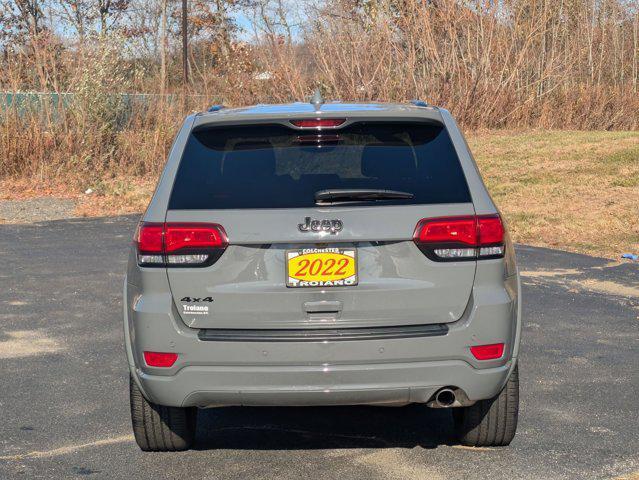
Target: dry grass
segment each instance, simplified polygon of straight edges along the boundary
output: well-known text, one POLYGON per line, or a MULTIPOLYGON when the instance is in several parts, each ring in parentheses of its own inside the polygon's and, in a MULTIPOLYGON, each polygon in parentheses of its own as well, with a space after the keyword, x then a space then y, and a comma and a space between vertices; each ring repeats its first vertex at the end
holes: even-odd
POLYGON ((93 194, 80 196, 80 201, 75 212, 80 216, 93 216, 116 215, 143 212, 147 205, 155 187, 156 179, 146 181, 137 179, 132 181, 125 179, 113 179, 100 183, 93 194))
MULTIPOLYGON (((469 142, 493 197, 507 220, 514 240, 519 243, 555 248, 617 259, 622 252, 639 253, 639 223, 637 216, 639 205, 639 132, 565 131, 527 131, 523 132, 486 131, 468 134, 469 142)), ((87 176, 84 183, 76 178, 71 189, 66 181, 43 183, 26 178, 0 182, 0 198, 27 198, 37 196, 54 196, 79 199, 77 213, 82 216, 123 214, 143 211, 153 190, 158 174, 104 176, 87 176), (88 188, 95 190, 90 196, 82 193, 88 188)))
POLYGON ((527 244, 557 248, 616 259, 623 252, 639 252, 639 223, 636 216, 639 203, 639 132, 562 131, 518 133, 487 132, 471 136, 469 142, 493 197, 505 216, 515 241, 527 244))
POLYGON ((623 476, 617 477, 613 480, 639 480, 639 472, 635 472, 623 476))

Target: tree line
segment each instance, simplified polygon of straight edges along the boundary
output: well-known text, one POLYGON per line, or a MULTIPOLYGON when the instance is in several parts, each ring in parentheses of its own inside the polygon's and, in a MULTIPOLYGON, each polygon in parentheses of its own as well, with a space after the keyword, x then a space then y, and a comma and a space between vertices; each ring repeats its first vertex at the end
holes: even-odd
POLYGON ((531 126, 563 128, 635 129, 639 122, 639 2, 626 0, 353 0, 298 1, 286 0, 188 0, 187 31, 181 27, 182 4, 181 0, 0 0, 0 87, 5 91, 75 92, 87 87, 88 80, 100 80, 91 87, 116 93, 192 94, 233 105, 259 102, 301 100, 319 86, 329 99, 403 101, 419 98, 450 108, 467 127, 496 127, 531 126), (184 33, 189 43, 187 58, 190 74, 188 81, 183 80, 181 39, 184 33))

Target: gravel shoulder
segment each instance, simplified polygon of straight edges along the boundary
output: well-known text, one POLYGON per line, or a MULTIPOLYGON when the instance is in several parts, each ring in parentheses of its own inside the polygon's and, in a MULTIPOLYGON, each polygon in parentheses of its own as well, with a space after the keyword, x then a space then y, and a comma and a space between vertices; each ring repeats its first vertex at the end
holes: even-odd
POLYGON ((76 218, 75 212, 78 200, 67 198, 41 197, 35 198, 12 200, 0 199, 0 223, 17 224, 22 224, 63 219, 76 218))

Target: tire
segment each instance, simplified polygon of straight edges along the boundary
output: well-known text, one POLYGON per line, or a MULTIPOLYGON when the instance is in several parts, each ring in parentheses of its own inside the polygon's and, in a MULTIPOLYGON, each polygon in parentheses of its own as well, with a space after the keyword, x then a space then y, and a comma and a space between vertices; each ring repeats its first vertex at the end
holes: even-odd
POLYGON ((197 408, 193 407, 187 408, 172 407, 159 405, 145 399, 134 380, 130 377, 130 400, 132 424, 135 439, 141 450, 146 451, 166 452, 187 450, 192 446, 195 436, 197 412, 197 408))
POLYGON ((454 408, 453 413, 456 434, 460 443, 464 445, 479 447, 504 446, 509 445, 515 435, 517 426, 519 405, 519 391, 518 366, 516 365, 512 372, 510 377, 503 389, 497 396, 491 399, 477 401, 474 405, 468 407, 454 408))

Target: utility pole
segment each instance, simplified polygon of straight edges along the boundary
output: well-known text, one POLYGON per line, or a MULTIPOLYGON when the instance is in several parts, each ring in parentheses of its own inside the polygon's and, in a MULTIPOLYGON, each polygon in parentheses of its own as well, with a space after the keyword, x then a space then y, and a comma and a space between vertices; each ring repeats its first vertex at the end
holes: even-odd
POLYGON ((183 78, 184 88, 186 91, 189 81, 188 54, 188 44, 187 33, 188 25, 187 4, 187 0, 182 0, 182 46, 183 68, 183 78))

